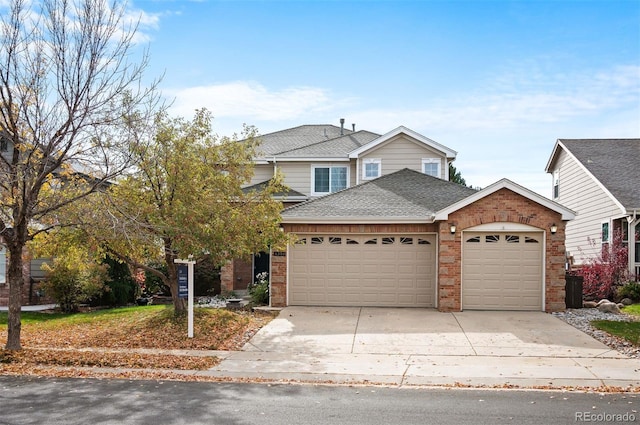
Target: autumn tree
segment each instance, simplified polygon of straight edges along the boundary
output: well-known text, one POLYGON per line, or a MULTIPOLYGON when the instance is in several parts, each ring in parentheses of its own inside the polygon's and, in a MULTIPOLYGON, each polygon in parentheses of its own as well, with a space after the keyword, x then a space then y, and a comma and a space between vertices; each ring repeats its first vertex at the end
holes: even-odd
POLYGON ((277 177, 259 190, 242 190, 252 178, 257 139, 254 128, 245 127, 241 136, 219 138, 212 133, 210 112, 199 109, 191 121, 162 114, 157 119, 152 142, 145 148, 132 151, 137 165, 134 172, 118 180, 106 194, 103 207, 84 216, 100 217, 100 225, 89 225, 86 231, 97 241, 104 241, 105 250, 116 257, 157 276, 170 288, 176 313, 185 311, 185 302, 178 297, 176 259, 192 255, 197 259, 206 256, 219 265, 232 258, 245 256, 254 252, 267 251, 269 247, 283 243, 285 237, 278 227, 282 205, 271 196, 282 188, 277 177), (159 260, 165 263, 166 273, 148 265, 159 260))
POLYGON ((20 349, 21 319, 20 315, 23 280, 23 253, 25 245, 37 234, 63 224, 57 215, 58 211, 94 192, 130 166, 129 144, 135 141, 132 132, 158 105, 154 82, 146 89, 142 83, 143 72, 149 62, 144 52, 139 63, 132 62, 137 23, 129 21, 126 5, 115 0, 111 3, 104 0, 44 0, 40 1, 10 0, 1 4, 0 27, 0 134, 4 151, 0 153, 0 237, 8 252, 9 315, 6 348, 12 350, 20 349))

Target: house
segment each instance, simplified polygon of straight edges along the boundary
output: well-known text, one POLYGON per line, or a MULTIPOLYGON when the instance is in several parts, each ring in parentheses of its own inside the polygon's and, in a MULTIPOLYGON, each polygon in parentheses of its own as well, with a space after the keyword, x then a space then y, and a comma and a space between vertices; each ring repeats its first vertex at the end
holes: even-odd
POLYGON ((552 199, 577 212, 576 218, 567 224, 566 233, 566 244, 567 254, 574 265, 579 265, 598 255, 603 247, 611 243, 614 233, 621 232, 629 253, 629 273, 637 279, 640 274, 640 187, 640 139, 558 139, 546 166, 546 172, 552 175, 552 199))
MULTIPOLYGON (((564 235, 565 223, 574 217, 572 210, 505 179, 479 191, 448 181, 448 164, 456 158, 456 152, 405 127, 399 127, 383 135, 346 129, 342 126, 303 126, 263 136, 263 157, 257 159, 255 185, 272 177, 276 168, 284 174, 284 181, 297 195, 296 201, 282 212, 282 228, 296 241, 285 250, 270 254, 270 305, 275 306, 300 305, 432 307, 446 312, 467 309, 494 309, 552 311, 564 309, 564 235)), ((235 261, 221 271, 223 289, 235 284, 238 277, 235 261)))
MULTIPOLYGON (((254 161, 254 175, 245 190, 258 189, 269 181, 278 172, 284 176, 284 183, 290 190, 275 197, 282 201, 285 207, 330 194, 405 168, 411 169, 448 180, 449 163, 455 159, 456 152, 405 127, 399 127, 383 135, 363 130, 356 130, 354 123, 350 129, 344 127, 345 122, 342 118, 339 125, 304 125, 260 136, 259 152, 254 161)), ((233 260, 221 269, 221 284, 223 291, 245 290, 259 272, 269 271, 269 256, 260 252, 251 258, 233 260)))

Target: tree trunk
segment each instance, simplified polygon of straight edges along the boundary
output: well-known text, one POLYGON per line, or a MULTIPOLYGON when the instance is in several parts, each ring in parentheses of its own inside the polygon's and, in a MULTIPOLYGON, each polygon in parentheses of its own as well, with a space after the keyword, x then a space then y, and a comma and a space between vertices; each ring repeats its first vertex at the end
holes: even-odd
POLYGON ((167 267, 168 281, 165 281, 165 283, 170 289, 172 297, 174 308, 174 312, 176 315, 185 313, 187 309, 187 304, 185 299, 179 298, 177 271, 177 267, 174 262, 175 256, 169 254, 165 255, 165 259, 167 267))
POLYGON ((22 247, 12 242, 9 246, 8 280, 9 286, 8 331, 7 341, 5 348, 8 350, 21 350, 21 314, 23 282, 23 270, 22 247))

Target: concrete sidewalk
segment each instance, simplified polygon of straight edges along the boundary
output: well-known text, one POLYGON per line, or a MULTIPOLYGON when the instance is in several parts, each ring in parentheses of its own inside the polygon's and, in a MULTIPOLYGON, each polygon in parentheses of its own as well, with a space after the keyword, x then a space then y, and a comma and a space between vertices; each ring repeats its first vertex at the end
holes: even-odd
MULTIPOLYGON (((54 309, 56 306, 56 304, 47 304, 43 305, 25 305, 21 306, 21 311, 42 311, 54 309)), ((8 311, 8 306, 0 306, 0 311, 8 311)))
POLYGON ((275 319, 256 334, 240 352, 228 352, 221 363, 213 369, 193 373, 197 375, 237 378, 259 378, 269 380, 291 380, 344 383, 366 382, 399 385, 442 385, 552 387, 640 387, 640 360, 628 358, 553 316, 542 312, 498 312, 470 311, 458 313, 444 313, 423 309, 287 307, 275 319))

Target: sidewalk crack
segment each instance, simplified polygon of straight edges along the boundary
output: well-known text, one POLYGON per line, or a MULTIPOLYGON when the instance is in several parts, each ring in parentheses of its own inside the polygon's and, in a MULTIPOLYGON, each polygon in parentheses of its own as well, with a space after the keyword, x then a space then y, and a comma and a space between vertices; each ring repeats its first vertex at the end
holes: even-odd
POLYGON ((355 328, 354 331, 350 353, 353 354, 354 352, 355 345, 357 333, 358 331, 359 323, 362 312, 363 307, 360 307, 359 310, 355 328))
POLYGON ((457 323, 465 337, 475 356, 476 355, 477 357, 478 354, 475 349, 475 348, 467 335, 464 329, 460 323, 455 313, 449 313, 452 314, 457 323))

